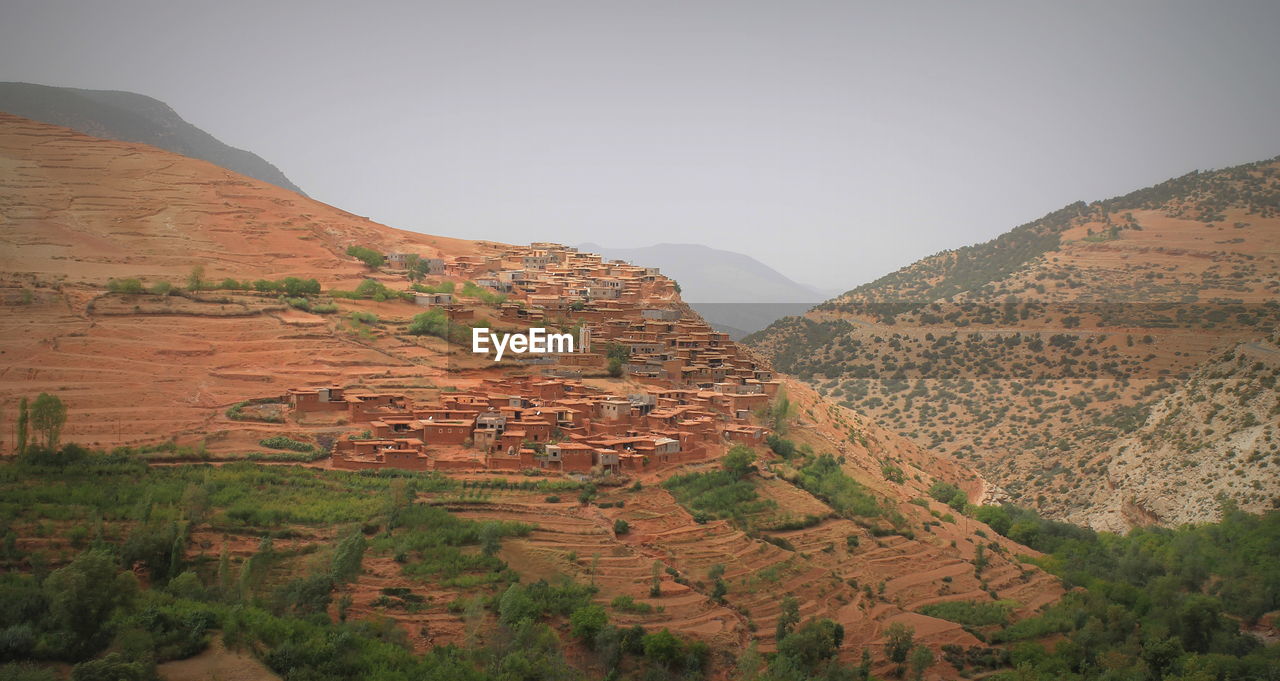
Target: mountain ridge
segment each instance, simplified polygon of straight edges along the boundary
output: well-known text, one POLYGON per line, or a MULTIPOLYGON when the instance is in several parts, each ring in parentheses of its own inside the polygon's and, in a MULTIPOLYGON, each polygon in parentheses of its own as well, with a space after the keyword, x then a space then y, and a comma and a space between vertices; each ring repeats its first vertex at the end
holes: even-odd
POLYGON ((729 333, 736 339, 763 328, 778 318, 802 313, 825 297, 821 292, 794 281, 752 256, 699 244, 662 243, 640 248, 611 248, 588 242, 578 245, 581 249, 599 253, 608 258, 657 266, 660 270, 680 283, 684 299, 719 330, 729 333))
POLYGON ((30 119, 70 128, 93 136, 122 141, 148 144, 182 155, 205 160, 228 169, 281 187, 305 196, 304 192, 271 163, 252 152, 227 145, 184 119, 166 103, 149 96, 126 91, 78 89, 17 82, 0 82, 0 110, 30 119))
MULTIPOLYGON (((1280 488, 1267 466, 1280 464, 1267 419, 1246 426, 1242 416, 1230 426, 1255 430, 1239 453, 1254 465, 1230 468, 1233 448, 1214 444, 1232 433, 1187 426, 1184 436, 1202 443, 1176 455, 1189 464, 1242 476, 1221 488, 1198 484, 1192 497, 1170 505, 1161 475, 1144 488, 1132 474, 1121 487, 1107 471, 1129 457, 1111 445, 1135 432, 1154 433, 1154 414, 1220 354, 1243 342, 1262 342, 1280 318, 1280 161, 1275 158, 1218 170, 1192 172, 1109 200, 1073 203, 983 243, 934 254, 820 304, 802 316, 785 319, 743 339, 786 371, 804 378, 824 393, 894 426, 923 445, 970 461, 1020 501, 1051 516, 1115 531, 1150 522, 1170 524, 1213 519, 1220 491, 1248 510, 1268 509, 1280 488)), ((1225 390, 1251 391, 1245 384, 1275 379, 1239 374, 1225 390)), ((1156 447, 1167 460, 1174 449, 1156 447)))

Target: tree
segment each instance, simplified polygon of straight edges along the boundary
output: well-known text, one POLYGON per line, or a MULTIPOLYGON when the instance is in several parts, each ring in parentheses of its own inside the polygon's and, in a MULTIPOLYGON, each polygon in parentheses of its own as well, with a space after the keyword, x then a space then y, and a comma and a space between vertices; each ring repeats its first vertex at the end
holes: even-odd
POLYGON ((71 653, 76 657, 93 653, 105 642, 106 626, 114 610, 129 605, 137 591, 137 583, 132 573, 118 571, 115 558, 105 550, 92 550, 82 554, 65 567, 51 573, 45 581, 44 588, 52 620, 62 629, 72 634, 71 653))
POLYGON ((975 556, 973 562, 975 571, 975 575, 980 575, 983 570, 988 566, 989 562, 986 553, 985 545, 979 544, 975 549, 975 556))
POLYGON ((383 255, 377 251, 362 246, 352 245, 346 251, 347 255, 354 257, 363 262, 371 269, 376 269, 382 266, 385 261, 383 255))
POLYGON ((66 421, 67 411, 66 407, 57 396, 45 393, 41 393, 34 402, 31 409, 30 420, 32 426, 43 435, 46 448, 50 450, 57 449, 61 430, 66 421))
POLYGON ((130 568, 137 564, 145 566, 149 572, 150 579, 157 583, 165 583, 172 577, 176 576, 181 570, 188 535, 186 525, 175 522, 152 521, 140 523, 134 526, 126 540, 120 548, 121 561, 126 568, 130 568))
POLYGON ((743 478, 753 470, 756 457, 755 453, 748 447, 744 445, 739 444, 732 447, 722 460, 724 468, 738 478, 743 478))
POLYGON ((540 610, 539 606, 528 593, 526 588, 517 583, 512 583, 499 599, 498 609, 500 622, 509 627, 513 626, 524 619, 536 620, 540 610))
POLYGON ((623 361, 615 356, 608 359, 607 372, 610 377, 615 378, 620 378, 623 374, 623 361))
POLYGON ((193 266, 188 277, 188 289, 192 291, 200 291, 205 285, 204 278, 204 268, 202 264, 198 264, 193 266))
POLYGON ((449 320, 443 311, 439 309, 434 309, 429 311, 417 314, 412 319, 408 328, 408 333, 415 335, 431 335, 448 339, 449 320))
POLYGON ((359 527, 353 527, 337 546, 331 565, 331 577, 336 582, 349 582, 359 575, 362 569, 362 563, 367 544, 365 539, 359 527))
POLYGON ((30 419, 27 397, 20 398, 17 426, 17 455, 24 455, 28 442, 29 420, 30 419))
POLYGON ((799 612, 799 604, 797 599, 791 594, 787 594, 783 599, 781 605, 781 611, 777 621, 775 635, 776 641, 780 643, 790 634, 800 619, 799 612))
POLYGON ((211 507, 208 491, 203 485, 190 484, 184 491, 181 501, 181 507, 186 518, 194 527, 203 523, 208 517, 211 507))
POLYGON ((629 523, 625 520, 620 518, 615 520, 613 527, 615 535, 623 535, 629 533, 629 523))
POLYGON ((842 626, 829 619, 809 620, 795 632, 780 640, 778 644, 779 655, 786 657, 807 674, 811 674, 819 665, 835 656, 843 639, 844 633, 842 626))
POLYGON ((684 648, 683 642, 665 627, 659 632, 646 634, 643 639, 643 647, 645 657, 659 664, 668 667, 678 662, 683 658, 684 648))
POLYGON ((784 390, 780 389, 767 413, 768 426, 778 434, 784 435, 788 432, 790 421, 794 416, 796 407, 789 399, 784 390))
POLYGON ((501 548, 502 528, 496 524, 492 523, 485 523, 480 529, 479 534, 479 538, 482 554, 486 556, 495 556, 501 548))
POLYGON ((406 261, 407 277, 412 281, 419 281, 423 279, 427 273, 429 268, 429 263, 417 254, 407 254, 406 261))
POLYGON ((901 664, 907 660, 908 655, 914 644, 914 629, 900 622, 896 622, 889 625, 885 632, 885 654, 890 661, 901 664))
POLYGON ((919 645, 914 648, 910 654, 909 659, 909 664, 915 681, 921 681, 926 670, 933 665, 935 661, 933 653, 927 646, 919 645))
POLYGON ((976 519, 988 525, 996 532, 1007 537, 1012 524, 1012 520, 1008 512, 1002 506, 981 506, 976 509, 975 515, 976 519))
POLYGON ((571 634, 582 640, 591 648, 598 634, 608 623, 608 617, 603 607, 595 604, 591 604, 576 609, 570 616, 571 634))
POLYGON ((652 569, 650 593, 650 597, 656 598, 661 596, 661 576, 662 564, 660 560, 655 560, 652 565, 652 569))

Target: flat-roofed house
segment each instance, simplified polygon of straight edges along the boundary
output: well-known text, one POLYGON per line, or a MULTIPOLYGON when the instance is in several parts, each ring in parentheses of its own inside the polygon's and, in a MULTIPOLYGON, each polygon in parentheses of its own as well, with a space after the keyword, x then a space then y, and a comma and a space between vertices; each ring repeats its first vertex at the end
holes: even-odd
POLYGON ((292 409, 299 412, 343 411, 347 409, 343 388, 336 385, 332 386, 303 388, 291 388, 287 391, 286 400, 292 409))
POLYGON ((405 413, 408 405, 407 399, 403 394, 383 393, 362 393, 344 395, 344 400, 347 405, 351 423, 365 423, 385 415, 405 413))

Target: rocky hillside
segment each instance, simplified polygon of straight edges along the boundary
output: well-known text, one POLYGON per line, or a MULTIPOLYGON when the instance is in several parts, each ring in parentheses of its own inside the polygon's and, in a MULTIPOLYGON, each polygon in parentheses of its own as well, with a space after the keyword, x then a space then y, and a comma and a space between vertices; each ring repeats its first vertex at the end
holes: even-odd
MULTIPOLYGON (((1210 172, 1197 172, 1111 200, 1073 204, 983 244, 937 254, 820 305, 802 317, 786 319, 746 339, 784 370, 806 379, 823 392, 888 424, 923 444, 973 463, 1015 498, 1056 516, 1114 529, 1135 522, 1175 522, 1203 518, 1221 490, 1252 511, 1270 507, 1280 487, 1265 439, 1244 446, 1240 486, 1224 490, 1203 486, 1183 490, 1190 498, 1177 507, 1147 508, 1143 485, 1135 480, 1116 493, 1110 472, 1112 446, 1121 438, 1157 424, 1155 406, 1185 385, 1204 363, 1239 344, 1259 340, 1277 327, 1280 311, 1280 165, 1274 160, 1210 172), (1130 508, 1123 521, 1113 510, 1130 508)), ((1192 435, 1200 458, 1224 456, 1227 431, 1202 428, 1192 435)))
POLYGON ((1150 407, 1147 419, 1137 429, 1111 444, 1099 460, 1107 462, 1107 485, 1096 490, 1092 501, 1094 524, 1108 526, 1144 523, 1156 518, 1182 522, 1201 522, 1215 517, 1219 509, 1217 497, 1224 496, 1251 507, 1277 506, 1275 479, 1280 476, 1280 402, 1280 337, 1273 335, 1268 338, 1241 343, 1199 365, 1191 377, 1150 407), (1188 490, 1204 490, 1193 495, 1188 490))
POLYGON ((302 190, 289 180, 279 169, 254 153, 230 146, 184 120, 168 105, 156 99, 131 92, 89 90, 10 82, 0 84, 0 111, 43 122, 67 127, 92 136, 115 140, 144 143, 186 156, 204 160, 244 175, 302 194, 302 190))

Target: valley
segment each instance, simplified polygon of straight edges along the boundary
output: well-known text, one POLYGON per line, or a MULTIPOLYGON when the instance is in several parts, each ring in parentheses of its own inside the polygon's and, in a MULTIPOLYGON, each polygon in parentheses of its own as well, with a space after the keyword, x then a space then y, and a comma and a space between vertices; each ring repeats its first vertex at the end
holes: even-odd
MULTIPOLYGON (((1010 442, 1033 431, 1053 445, 1077 436, 1080 421, 1023 409, 981 421, 1006 390, 1085 408, 1097 439, 1117 446, 1110 469, 1122 493, 1097 495, 1090 506, 1161 523, 1188 511, 1128 498, 1199 425, 1252 432, 1254 451, 1269 443, 1275 337, 1253 337, 1276 313, 1266 289, 1270 263, 1224 256, 1246 278, 1213 279, 1203 295, 1250 294, 1206 307, 1110 306, 1082 298, 992 306, 966 298, 862 313, 844 299, 775 325, 746 345, 707 324, 662 271, 543 241, 520 246, 399 231, 195 159, 0 114, 0 270, 0 394, 9 460, 0 467, 5 613, 0 619, 3 660, 38 661, 33 678, 60 678, 67 665, 130 678, 191 678, 213 668, 253 678, 839 678, 984 678, 1015 673, 1147 664, 1122 634, 1097 644, 1107 650, 1073 661, 1071 650, 1094 631, 1072 623, 1131 616, 1108 595, 1131 577, 1079 556, 1110 553, 1112 539, 1003 502, 1028 495, 980 444, 1010 442), (474 330, 505 341, 539 327, 575 343, 503 356, 471 351, 474 330), (67 410, 53 429, 25 406, 55 396, 67 410), (1136 314, 1190 316, 1206 328, 1164 330, 1136 314), (1229 379, 1243 409, 1216 409, 1209 398, 1229 379), (80 620, 68 614, 67 598, 95 610, 80 620), (920 427, 924 417, 950 425, 951 434, 920 427)), ((1216 653, 1252 670, 1273 664, 1274 599, 1265 546, 1274 541, 1274 515, 1255 521, 1229 506, 1197 507, 1195 519, 1216 517, 1258 548, 1212 572, 1261 587, 1263 598, 1212 583, 1220 618, 1178 631, 1188 659, 1216 653)), ((1192 534, 1155 535, 1144 545, 1165 572, 1218 550, 1212 539, 1178 559, 1172 543, 1192 534)), ((1177 624, 1210 574, 1185 572, 1186 590, 1147 616, 1177 624)), ((1225 476, 1215 490, 1257 506, 1225 476)), ((1232 459, 1220 448, 1194 450, 1215 461, 1232 459)), ((1168 487, 1198 485, 1189 471, 1168 487)))

